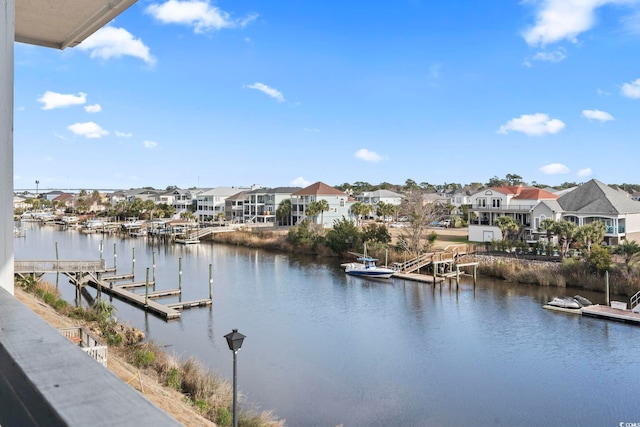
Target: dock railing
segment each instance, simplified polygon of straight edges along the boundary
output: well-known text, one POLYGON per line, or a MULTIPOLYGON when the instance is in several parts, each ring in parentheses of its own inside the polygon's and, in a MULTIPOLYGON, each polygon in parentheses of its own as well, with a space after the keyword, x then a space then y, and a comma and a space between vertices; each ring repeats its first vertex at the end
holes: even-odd
POLYGON ((14 269, 15 273, 43 273, 66 272, 104 272, 106 269, 106 260, 102 259, 102 260, 93 261, 89 260, 46 260, 14 261, 14 269))

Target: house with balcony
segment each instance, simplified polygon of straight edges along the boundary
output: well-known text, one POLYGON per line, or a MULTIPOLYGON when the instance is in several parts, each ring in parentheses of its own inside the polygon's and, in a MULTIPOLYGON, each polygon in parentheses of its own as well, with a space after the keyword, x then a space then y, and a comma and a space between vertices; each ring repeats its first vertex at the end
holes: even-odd
POLYGON ((251 223, 276 223, 276 213, 277 209, 282 202, 286 200, 290 200, 293 194, 301 188, 299 187, 278 187, 276 188, 258 188, 242 193, 243 222, 248 224, 251 223))
POLYGON ((457 189, 447 195, 450 197, 449 204, 455 207, 455 211, 452 213, 458 214, 458 215, 462 213, 462 206, 468 206, 472 204, 472 196, 470 190, 461 189, 457 189))
POLYGON ((245 193, 250 190, 245 190, 230 196, 225 199, 225 206, 224 211, 225 215, 225 219, 234 223, 242 223, 244 219, 243 216, 243 205, 244 197, 245 193))
POLYGON ((539 227, 541 222, 548 217, 556 221, 565 220, 581 226, 597 221, 604 223, 606 228, 604 243, 610 245, 615 245, 624 240, 640 241, 640 202, 632 199, 628 193, 617 190, 597 180, 593 179, 564 194, 556 200, 545 200, 533 208, 531 215, 533 219, 532 230, 533 234, 545 234, 539 227))
POLYGON ((377 191, 365 192, 360 194, 355 197, 356 201, 361 203, 366 204, 371 206, 371 212, 375 214, 377 207, 378 203, 382 203, 396 206, 400 206, 402 201, 403 195, 393 192, 389 190, 375 190, 377 191))
POLYGON ((226 199, 231 196, 238 194, 247 189, 243 189, 235 187, 219 187, 207 190, 197 195, 196 200, 196 207, 195 214, 199 221, 215 220, 222 216, 226 219, 225 209, 226 207, 226 199))
POLYGON ((320 182, 317 182, 292 194, 291 198, 293 223, 294 225, 306 219, 308 219, 315 224, 320 224, 325 228, 331 228, 335 220, 341 220, 342 218, 353 219, 354 217, 351 212, 351 206, 355 203, 355 199, 349 197, 346 193, 320 182), (309 203, 325 200, 328 202, 329 209, 314 216, 309 216, 305 214, 309 203))
POLYGON ((508 216, 514 219, 520 226, 518 237, 527 240, 532 240, 532 212, 535 207, 542 202, 556 201, 559 197, 551 192, 534 187, 514 186, 506 186, 502 187, 492 187, 480 190, 471 196, 471 207, 469 211, 469 240, 476 242, 488 242, 502 239, 502 233, 500 229, 495 223, 500 216, 508 216))

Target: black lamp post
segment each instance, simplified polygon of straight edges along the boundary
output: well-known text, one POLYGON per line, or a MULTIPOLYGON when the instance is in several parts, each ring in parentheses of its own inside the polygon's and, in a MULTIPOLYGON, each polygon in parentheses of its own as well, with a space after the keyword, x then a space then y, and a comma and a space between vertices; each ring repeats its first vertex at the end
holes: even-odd
POLYGON ((37 180, 35 181, 36 187, 36 200, 39 196, 39 193, 38 188, 39 184, 39 180, 37 180))
POLYGON ((224 336, 226 339, 230 350, 233 351, 233 427, 237 427, 237 353, 240 349, 242 345, 245 335, 239 333, 237 329, 233 329, 232 332, 224 336))

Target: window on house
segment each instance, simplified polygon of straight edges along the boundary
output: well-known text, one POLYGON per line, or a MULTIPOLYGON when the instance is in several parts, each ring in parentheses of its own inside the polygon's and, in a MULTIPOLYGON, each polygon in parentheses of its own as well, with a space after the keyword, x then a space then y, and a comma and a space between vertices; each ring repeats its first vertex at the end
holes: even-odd
POLYGON ((478 198, 477 201, 477 206, 480 207, 486 207, 486 199, 484 198, 478 198))
POLYGON ((493 198, 492 201, 492 207, 495 208, 500 208, 501 203, 501 199, 497 198, 493 198))

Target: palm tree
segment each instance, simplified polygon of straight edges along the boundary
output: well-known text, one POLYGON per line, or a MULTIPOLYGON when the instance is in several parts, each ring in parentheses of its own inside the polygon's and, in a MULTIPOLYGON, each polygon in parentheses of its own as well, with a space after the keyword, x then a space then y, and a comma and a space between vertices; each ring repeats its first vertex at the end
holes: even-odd
POLYGON ((588 252, 590 252, 592 244, 601 242, 604 238, 606 231, 606 227, 604 223, 600 221, 595 221, 584 225, 578 228, 576 232, 575 239, 581 242, 588 252))
POLYGON ((574 240, 576 235, 577 227, 575 223, 569 221, 563 220, 557 223, 555 230, 560 240, 561 244, 561 253, 563 257, 567 254, 570 245, 574 240))
POLYGON ((281 225, 291 225, 291 221, 292 205, 290 199, 286 199, 281 202, 276 210, 276 217, 281 225))
POLYGON ((614 249, 614 253, 621 255, 623 255, 625 264, 627 271, 631 272, 635 263, 634 261, 638 259, 638 254, 640 254, 640 245, 634 241, 625 240, 614 249))
POLYGON ((353 204, 351 208, 351 212, 357 216, 357 222, 360 223, 361 221, 362 216, 366 215, 367 216, 371 209, 370 205, 359 202, 357 202, 353 204))
MULTIPOLYGON (((306 207, 305 212, 305 216, 317 217, 317 215, 320 211, 319 203, 315 201, 311 201, 306 207)), ((316 222, 318 221, 313 221, 316 222)))
POLYGON ((496 219, 495 224, 501 230, 502 234, 502 241, 506 241, 509 233, 515 232, 520 229, 520 225, 511 217, 504 215, 506 216, 501 216, 496 219))
POLYGON ((323 217, 324 211, 328 211, 330 208, 328 201, 324 199, 323 199, 316 202, 318 206, 317 207, 321 214, 321 222, 324 228, 324 219, 323 217))

